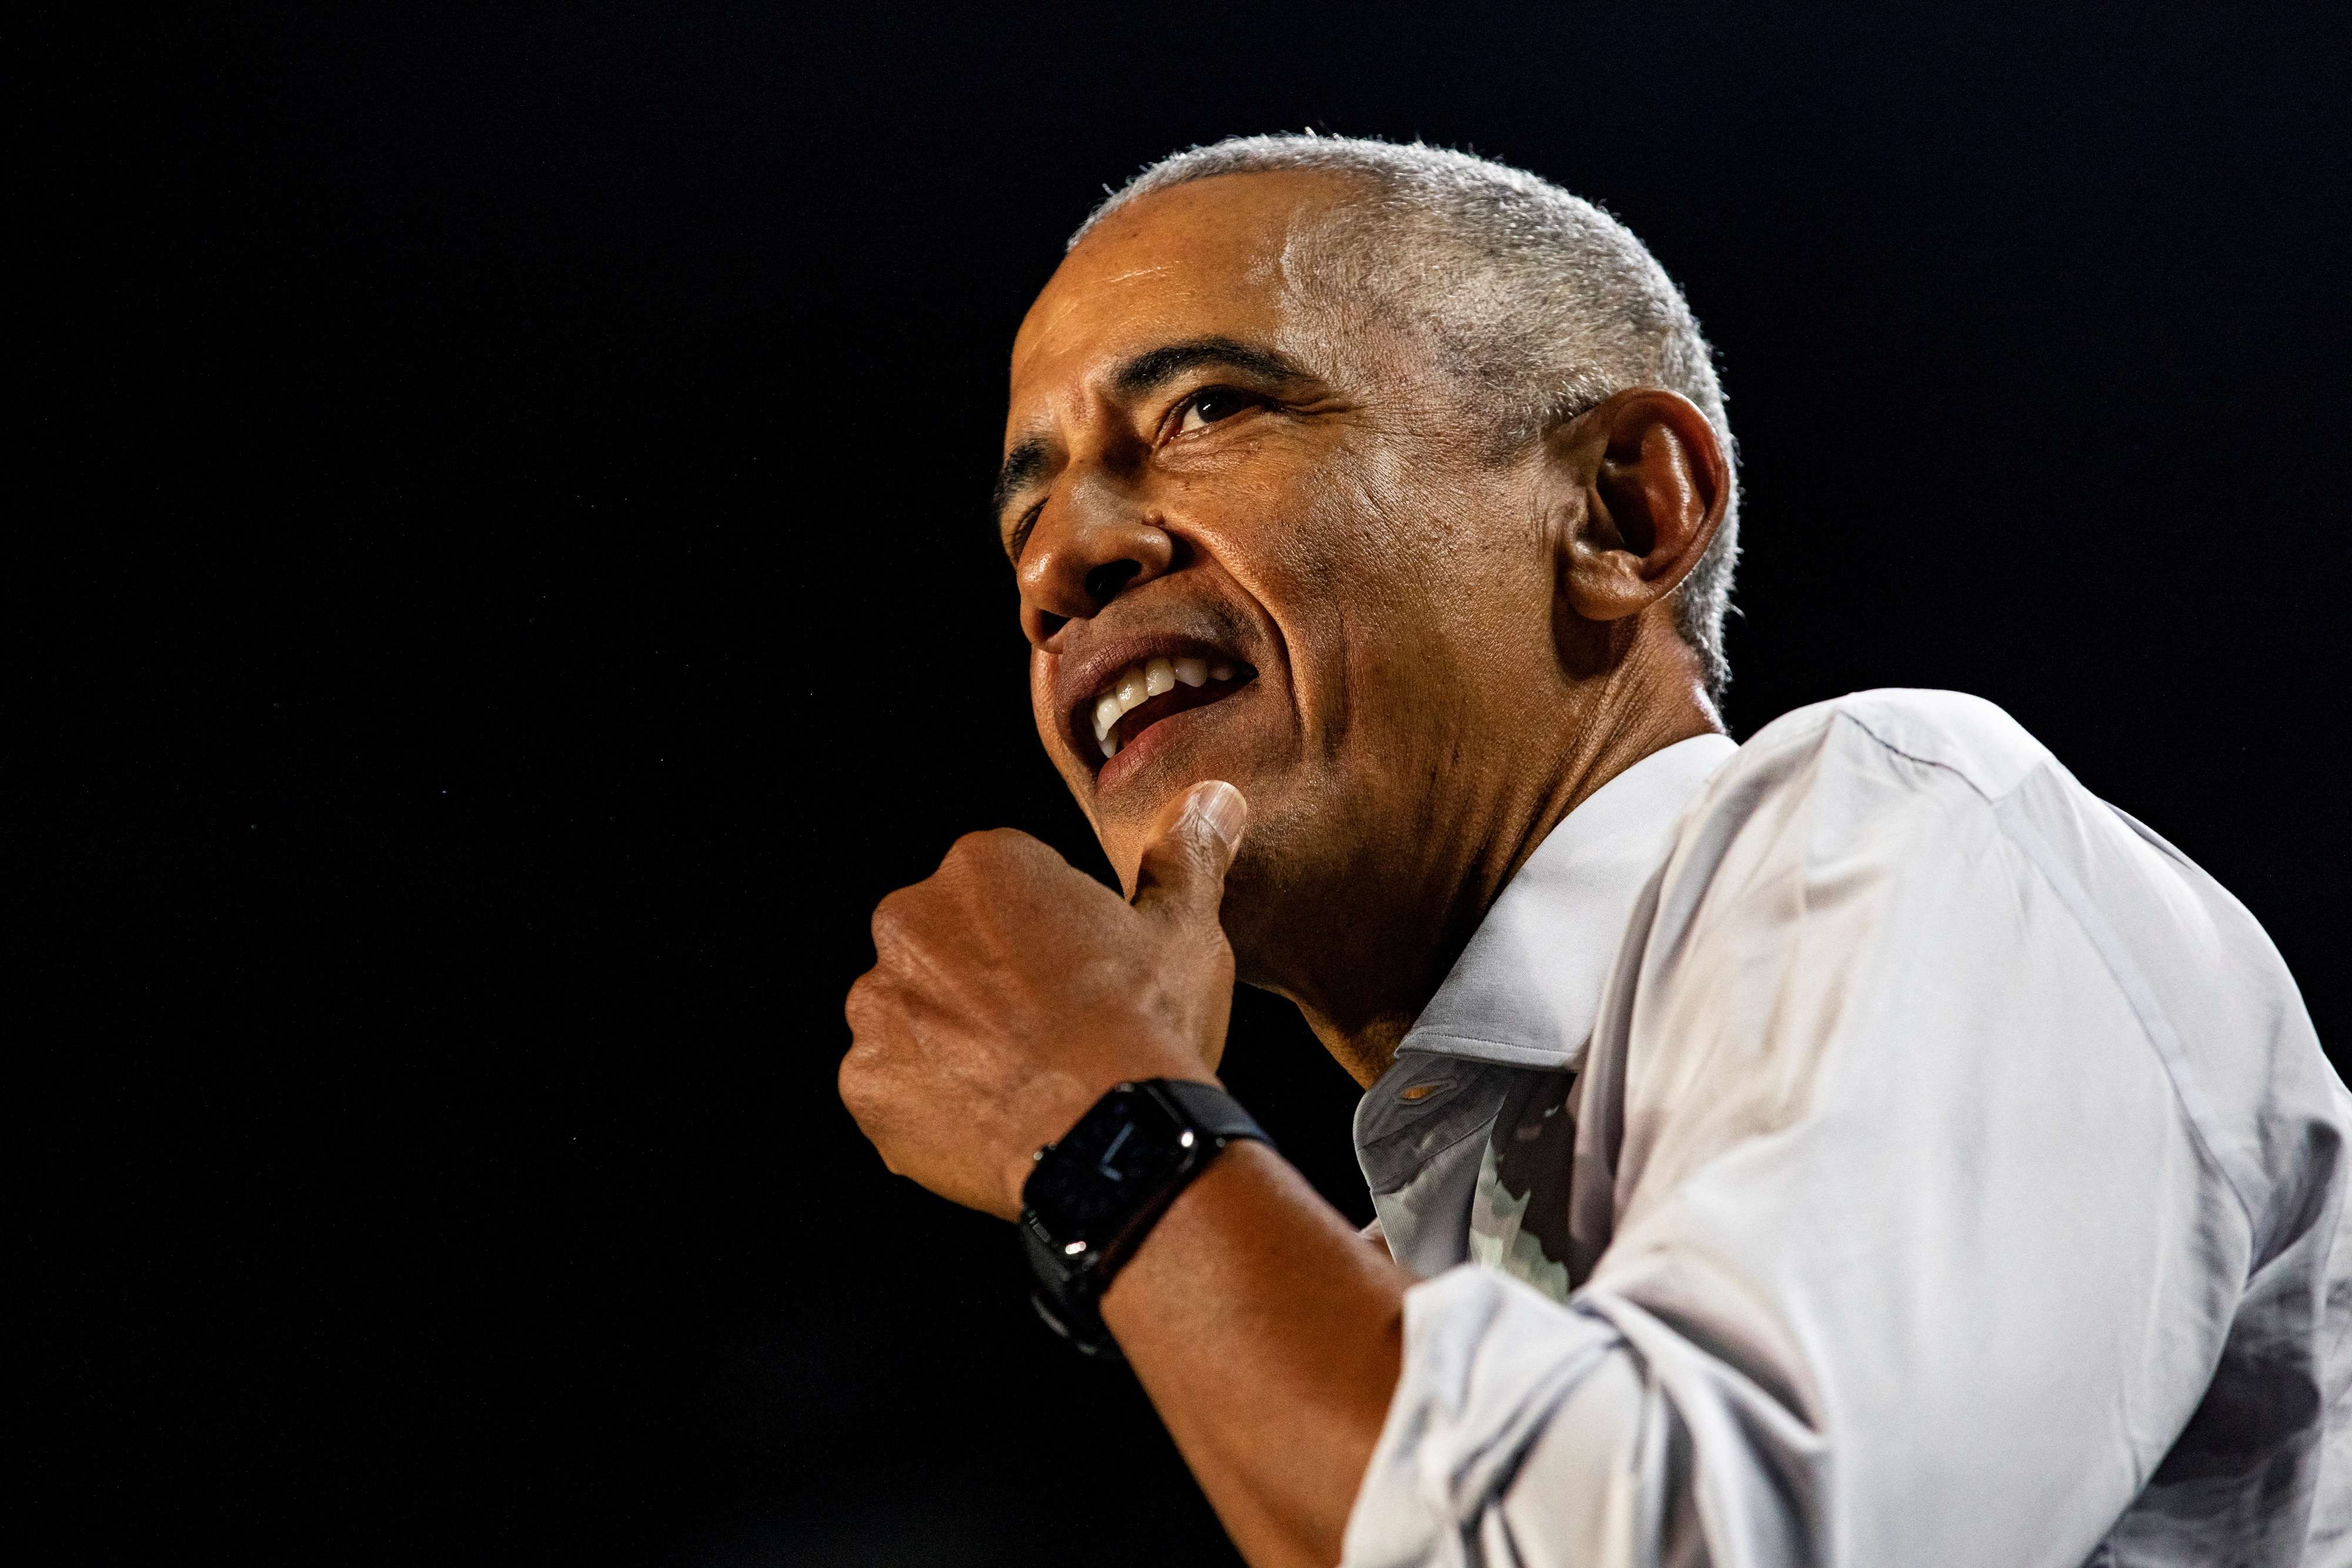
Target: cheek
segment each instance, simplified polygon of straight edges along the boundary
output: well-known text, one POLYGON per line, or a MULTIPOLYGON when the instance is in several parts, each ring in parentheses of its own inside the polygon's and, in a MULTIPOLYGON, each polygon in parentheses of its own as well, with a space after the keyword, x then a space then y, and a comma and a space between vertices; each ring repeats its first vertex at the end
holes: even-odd
POLYGON ((1462 483, 1449 482, 1440 459, 1389 441, 1366 439, 1343 447, 1288 488, 1276 515, 1298 519, 1272 542, 1271 562, 1293 607, 1328 607, 1339 625, 1352 635, 1399 634, 1430 617, 1436 604, 1472 563, 1465 559, 1471 517, 1481 502, 1462 483))
POLYGON ((1362 492, 1344 471, 1310 473, 1265 498, 1247 537, 1249 589, 1281 627, 1295 661, 1330 652, 1339 636, 1365 617, 1366 606, 1389 597, 1381 580, 1390 568, 1382 544, 1383 527, 1373 498, 1362 492))
POLYGON ((1388 733, 1401 706, 1410 708, 1426 685, 1437 646, 1434 596, 1446 590, 1431 578, 1439 543, 1429 537, 1423 503, 1380 473, 1346 468, 1299 501, 1299 526, 1287 529, 1266 556, 1269 603, 1282 625, 1299 685, 1301 706, 1327 755, 1351 735, 1388 733))

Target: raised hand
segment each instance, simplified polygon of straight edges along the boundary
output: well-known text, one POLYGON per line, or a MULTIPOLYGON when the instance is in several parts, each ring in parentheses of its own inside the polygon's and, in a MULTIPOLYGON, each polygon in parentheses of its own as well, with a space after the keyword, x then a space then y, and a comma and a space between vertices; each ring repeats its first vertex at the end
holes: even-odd
POLYGON ((1156 1076, 1212 1082, 1223 1048, 1233 987, 1234 961, 1219 920, 1224 878, 1247 818, 1246 801, 1233 785, 1212 780, 1171 801, 1139 863, 1133 902, 1126 902, 1028 835, 1004 829, 961 838, 933 876, 886 897, 872 917, 877 964, 852 987, 845 1010, 855 1039, 838 1073, 841 1096, 889 1167, 950 1200, 1008 1218, 1016 1215, 1034 1150, 1065 1133, 1103 1092, 1120 1082, 1156 1076))

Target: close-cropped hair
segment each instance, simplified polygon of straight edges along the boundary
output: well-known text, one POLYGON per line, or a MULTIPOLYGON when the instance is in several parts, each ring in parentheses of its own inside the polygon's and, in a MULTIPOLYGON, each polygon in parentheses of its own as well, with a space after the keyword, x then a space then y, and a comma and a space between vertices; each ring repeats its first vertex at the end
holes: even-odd
POLYGON ((1627 387, 1657 386, 1684 395, 1708 419, 1730 465, 1731 481, 1717 538, 1675 591, 1675 626, 1697 655, 1709 695, 1719 700, 1730 678, 1722 642, 1739 546, 1736 451, 1712 351, 1680 290, 1636 236, 1607 213, 1528 172, 1443 148, 1303 133, 1234 138, 1168 156, 1109 194, 1069 239, 1072 248, 1109 214, 1146 194, 1222 174, 1299 172, 1345 176, 1361 191, 1333 211, 1334 230, 1315 271, 1319 285, 1386 305, 1423 327, 1449 366, 1472 386, 1496 453, 1514 456, 1568 420, 1627 387))

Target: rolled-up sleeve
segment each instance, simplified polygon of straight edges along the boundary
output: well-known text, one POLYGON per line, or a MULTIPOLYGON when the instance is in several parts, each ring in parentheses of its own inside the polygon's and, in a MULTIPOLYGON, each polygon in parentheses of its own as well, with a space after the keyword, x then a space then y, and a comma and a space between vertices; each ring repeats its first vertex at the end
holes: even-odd
POLYGON ((2206 1137, 2134 967, 2201 962, 2195 923, 2184 913, 2178 946, 2104 930, 2084 896, 2163 897, 2123 829, 2080 815, 2084 795, 2052 774, 2015 799, 1836 722, 1778 750, 1754 747, 1713 789, 1643 907, 1607 991, 1580 1103, 1578 1175, 1609 1233, 1590 1276, 1565 1303, 1489 1268, 1462 1266, 1408 1293, 1402 1375, 1347 1530, 1347 1568, 1434 1564, 2079 1564, 2161 1461, 2210 1377, 2250 1258, 2249 1212, 2206 1137), (2073 872, 2053 876, 2047 840, 2066 833, 2073 872), (2077 815, 2021 831, 2026 808, 2077 815))

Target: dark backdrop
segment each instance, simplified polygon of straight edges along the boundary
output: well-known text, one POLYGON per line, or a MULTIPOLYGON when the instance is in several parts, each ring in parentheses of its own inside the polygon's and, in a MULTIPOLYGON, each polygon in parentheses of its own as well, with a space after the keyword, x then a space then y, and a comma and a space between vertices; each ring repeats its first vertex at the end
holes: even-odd
MULTIPOLYGON (((67 567, 23 576, 22 708, 73 721, 12 771, 55 775, 62 809, 26 819, 59 888, 29 906, 70 1008, 44 1056, 80 1070, 27 1135, 46 1177, 35 1382, 65 1413, 36 1452, 36 1483, 108 1560, 1035 1564, 1223 1561, 1213 1521, 1125 1375, 1074 1363, 1028 1315, 1009 1236, 887 1176, 834 1098, 842 992, 866 963, 866 912, 970 828, 1011 822, 1099 865, 1028 732, 1012 588, 984 517, 1011 332, 1101 187, 1180 144, 1281 127, 1426 138, 1518 162, 1610 206, 1681 279, 1720 350, 1749 489, 1731 718, 1740 736, 1793 706, 1871 685, 1952 685, 2003 703, 2098 789, 2201 859, 2270 925, 2329 1039, 2352 1023, 2336 941, 2347 852, 2332 756, 2346 559, 2345 58, 2316 23, 2250 12, 1770 17, 1642 5, 1479 12, 1174 6, 1009 23, 863 6, 807 17, 764 6, 278 10, 30 50, 29 326, 57 331, 17 417, 67 567)), ((1334 1202, 1364 1216, 1345 1136, 1352 1089, 1280 1008, 1244 998, 1230 1075, 1334 1202)))

